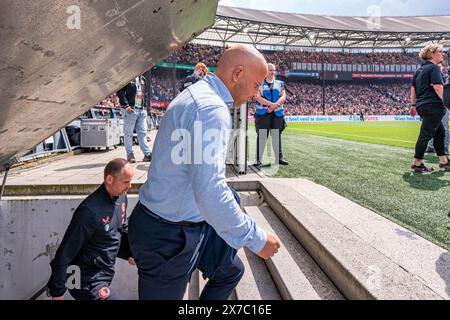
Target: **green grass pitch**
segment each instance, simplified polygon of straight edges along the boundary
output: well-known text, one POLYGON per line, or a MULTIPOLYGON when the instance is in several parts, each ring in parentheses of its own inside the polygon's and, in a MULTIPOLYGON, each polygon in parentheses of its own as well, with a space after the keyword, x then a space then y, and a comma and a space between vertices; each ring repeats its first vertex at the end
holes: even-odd
POLYGON ((417 138, 420 126, 420 122, 337 122, 333 123, 288 123, 287 132, 293 132, 332 137, 356 141, 373 143, 396 146, 403 147, 414 148, 417 138))

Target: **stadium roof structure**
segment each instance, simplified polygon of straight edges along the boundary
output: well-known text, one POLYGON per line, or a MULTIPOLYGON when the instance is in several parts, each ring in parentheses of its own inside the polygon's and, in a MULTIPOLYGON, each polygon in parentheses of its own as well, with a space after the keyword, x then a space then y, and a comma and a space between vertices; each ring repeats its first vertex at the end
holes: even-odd
POLYGON ((262 47, 281 47, 285 49, 292 47, 302 47, 352 49, 407 49, 420 48, 431 42, 438 42, 446 47, 450 46, 450 16, 385 17, 355 17, 312 15, 257 10, 223 6, 219 6, 216 15, 214 25, 203 33, 196 37, 195 42, 218 44, 247 43, 262 47))

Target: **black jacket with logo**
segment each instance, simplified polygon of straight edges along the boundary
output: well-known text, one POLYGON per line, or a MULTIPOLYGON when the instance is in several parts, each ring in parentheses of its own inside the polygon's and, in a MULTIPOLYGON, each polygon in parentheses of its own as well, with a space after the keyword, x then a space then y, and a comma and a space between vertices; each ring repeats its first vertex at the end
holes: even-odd
POLYGON ((47 285, 51 296, 62 296, 66 290, 67 268, 72 265, 79 266, 81 273, 81 287, 84 288, 92 283, 103 282, 111 283, 114 274, 114 266, 116 257, 127 259, 132 256, 128 246, 127 231, 128 226, 126 217, 127 199, 126 195, 113 198, 108 194, 103 183, 99 188, 86 198, 76 209, 54 258, 51 262, 52 273, 47 285))

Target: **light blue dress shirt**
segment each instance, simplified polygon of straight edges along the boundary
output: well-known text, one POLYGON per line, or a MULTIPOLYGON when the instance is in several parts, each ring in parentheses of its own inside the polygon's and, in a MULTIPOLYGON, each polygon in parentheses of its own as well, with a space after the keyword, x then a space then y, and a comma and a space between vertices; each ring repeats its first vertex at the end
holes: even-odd
POLYGON ((148 179, 139 191, 139 199, 143 205, 156 214, 170 221, 184 221, 199 222, 206 220, 231 247, 238 249, 245 246, 255 253, 260 252, 264 246, 267 238, 266 233, 258 227, 253 219, 242 212, 226 183, 225 174, 225 160, 228 142, 231 134, 232 122, 230 110, 233 104, 232 96, 221 80, 212 73, 208 73, 202 80, 188 87, 173 100, 161 122, 153 147, 152 160, 148 174, 148 179))

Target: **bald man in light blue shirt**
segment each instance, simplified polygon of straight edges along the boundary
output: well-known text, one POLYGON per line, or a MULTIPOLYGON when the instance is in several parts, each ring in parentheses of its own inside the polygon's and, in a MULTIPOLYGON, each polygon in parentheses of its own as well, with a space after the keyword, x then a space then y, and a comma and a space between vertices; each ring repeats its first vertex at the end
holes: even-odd
MULTIPOLYGON (((280 246, 279 239, 274 235, 259 228, 253 219, 242 212, 225 180, 225 158, 232 127, 230 108, 239 106, 255 95, 267 72, 266 60, 255 48, 237 44, 226 51, 219 62, 215 74, 210 73, 202 80, 187 88, 172 101, 161 123, 153 149, 153 158, 148 174, 148 179, 139 191, 139 202, 132 214, 129 223, 129 242, 139 270, 139 295, 141 299, 182 299, 191 274, 196 267, 203 269, 198 263, 205 223, 211 226, 228 245, 236 249, 246 247, 264 259, 274 256, 280 246)), ((231 267, 217 272, 212 280, 211 277, 200 296, 209 299, 227 299, 241 278, 244 270, 241 260, 236 255, 231 267)))

